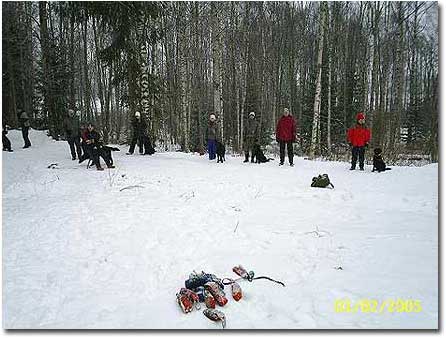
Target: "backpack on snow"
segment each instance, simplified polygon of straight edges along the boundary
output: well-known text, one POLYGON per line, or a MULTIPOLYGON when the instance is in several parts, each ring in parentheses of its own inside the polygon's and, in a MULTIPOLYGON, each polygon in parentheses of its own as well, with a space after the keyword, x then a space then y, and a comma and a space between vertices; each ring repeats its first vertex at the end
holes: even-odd
POLYGON ((326 188, 329 186, 331 186, 331 188, 334 188, 334 185, 331 183, 329 178, 327 174, 323 174, 316 177, 313 177, 311 187, 326 188))

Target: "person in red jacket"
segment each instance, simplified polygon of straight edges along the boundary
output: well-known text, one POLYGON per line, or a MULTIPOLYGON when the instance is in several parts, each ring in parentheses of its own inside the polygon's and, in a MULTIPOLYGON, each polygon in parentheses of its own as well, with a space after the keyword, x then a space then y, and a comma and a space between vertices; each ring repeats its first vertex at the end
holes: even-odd
POLYGON ((350 170, 355 170, 357 161, 359 156, 359 164, 360 170, 364 170, 364 161, 365 147, 367 147, 371 137, 371 133, 369 129, 365 127, 365 116, 363 112, 359 112, 356 116, 357 123, 355 127, 350 128, 347 133, 347 137, 348 141, 352 147, 352 159, 351 166, 350 170))
POLYGON ((287 148, 288 157, 290 166, 294 166, 293 161, 293 144, 296 140, 296 123, 294 118, 290 114, 288 108, 285 108, 284 111, 283 116, 279 119, 276 130, 276 140, 280 146, 280 161, 279 165, 283 165, 285 157, 285 144, 287 148))

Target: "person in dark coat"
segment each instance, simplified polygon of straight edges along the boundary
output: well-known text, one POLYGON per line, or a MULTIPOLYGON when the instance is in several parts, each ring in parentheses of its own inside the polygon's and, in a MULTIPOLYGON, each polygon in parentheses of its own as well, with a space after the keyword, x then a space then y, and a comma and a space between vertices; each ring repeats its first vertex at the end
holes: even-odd
POLYGON ((217 123, 215 114, 211 114, 209 118, 208 127, 207 125, 206 133, 206 137, 208 144, 209 161, 210 160, 214 160, 216 157, 217 142, 219 138, 219 132, 218 123, 217 123))
POLYGON ((81 143, 80 143, 83 155, 79 158, 79 162, 81 163, 84 159, 86 156, 86 134, 88 133, 88 129, 86 125, 85 124, 81 124, 80 127, 80 137, 81 143))
POLYGON ((67 115, 64 120, 63 125, 64 130, 67 142, 69 143, 72 159, 72 160, 76 160, 76 152, 79 159, 82 157, 82 153, 80 143, 80 125, 79 120, 75 113, 73 109, 69 109, 67 115))
POLYGON ((25 144, 23 148, 26 148, 31 147, 31 143, 28 136, 29 132, 30 125, 29 118, 26 112, 22 110, 20 110, 19 113, 20 113, 19 117, 19 121, 21 126, 22 134, 25 144))
POLYGON ((280 161, 279 165, 283 165, 285 157, 285 145, 287 148, 288 158, 290 166, 293 166, 293 155, 294 157, 293 148, 293 144, 296 140, 296 123, 294 118, 286 107, 282 116, 279 120, 276 129, 276 140, 280 146, 280 161))
POLYGON ((93 124, 89 123, 86 131, 83 135, 83 142, 85 142, 85 155, 81 159, 83 160, 87 158, 90 158, 95 166, 96 166, 97 170, 105 170, 101 166, 99 157, 101 156, 104 160, 108 168, 114 168, 114 167, 110 160, 104 155, 102 147, 103 146, 101 140, 100 135, 95 129, 93 124))
POLYGON ((2 137, 3 151, 13 152, 12 148, 11 147, 11 143, 7 136, 9 127, 8 125, 3 125, 2 137))
POLYGON ((359 164, 360 170, 364 170, 364 162, 365 148, 367 147, 371 137, 371 133, 369 129, 365 127, 365 116, 363 112, 359 112, 356 117, 357 122, 355 127, 348 129, 347 134, 347 139, 352 148, 352 159, 351 166, 350 170, 355 170, 357 161, 359 156, 359 164))
POLYGON ((251 151, 251 162, 254 163, 254 146, 258 141, 259 127, 257 122, 255 119, 255 112, 250 112, 249 117, 246 123, 244 134, 244 146, 245 158, 244 163, 249 162, 249 154, 251 151))
POLYGON ((138 144, 139 152, 141 154, 147 155, 151 155, 156 152, 150 143, 147 132, 147 124, 145 120, 141 116, 140 112, 138 110, 135 114, 135 118, 132 122, 132 138, 129 150, 127 156, 133 154, 135 149, 136 144, 138 144))

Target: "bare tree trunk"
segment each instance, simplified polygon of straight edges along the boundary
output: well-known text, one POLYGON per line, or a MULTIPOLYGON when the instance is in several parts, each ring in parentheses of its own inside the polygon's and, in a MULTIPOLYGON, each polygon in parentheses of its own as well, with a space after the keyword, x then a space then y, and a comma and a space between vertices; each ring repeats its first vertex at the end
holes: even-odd
MULTIPOLYGON (((148 64, 148 54, 146 27, 146 22, 142 21, 138 23, 138 34, 140 58, 140 80, 141 96, 140 100, 141 112, 145 118, 149 120, 149 124, 151 124, 153 118, 150 113, 150 101, 149 80, 149 76, 150 68, 148 64)), ((150 129, 150 135, 154 132, 150 129)))
POLYGON ((91 107, 91 98, 90 81, 88 71, 88 39, 87 35, 88 25, 88 18, 86 14, 85 14, 83 25, 83 53, 84 59, 83 57, 84 82, 83 80, 84 86, 84 92, 85 90, 84 96, 85 100, 84 107, 86 115, 87 120, 90 121, 92 120, 91 107))
POLYGON ((331 54, 330 55, 331 52, 329 50, 328 56, 329 60, 328 61, 329 70, 328 75, 328 96, 327 101, 328 99, 327 106, 327 148, 328 156, 332 155, 331 154, 331 143, 332 145, 331 136, 331 99, 332 99, 331 95, 332 75, 331 54))
MULTIPOLYGON (((328 70, 328 94, 327 101, 328 99, 327 106, 327 155, 330 156, 331 154, 331 101, 331 97, 332 75, 332 66, 331 62, 332 62, 331 56, 332 50, 332 45, 331 47, 332 42, 329 38, 328 45, 328 65, 329 69, 328 70)), ((327 22, 330 26, 331 21, 330 16, 330 12, 328 8, 328 18, 327 22)), ((330 27, 329 25, 328 28, 329 32, 330 31, 330 27)))
POLYGON ((324 38, 326 22, 326 11, 327 3, 321 3, 320 6, 321 18, 320 25, 318 54, 317 65, 317 69, 318 75, 317 79, 315 96, 314 103, 313 118, 312 135, 309 156, 310 158, 314 158, 318 139, 320 123, 321 89, 322 67, 322 58, 323 54, 324 38))
POLYGON ((221 45, 220 28, 219 21, 218 12, 222 3, 216 2, 211 2, 212 31, 211 42, 212 40, 212 57, 213 79, 213 97, 214 111, 217 116, 219 120, 219 125, 221 129, 221 135, 223 136, 224 115, 223 112, 222 98, 223 94, 222 93, 221 56, 221 45))
POLYGON ((393 117, 390 132, 389 149, 394 150, 397 137, 399 138, 400 130, 400 122, 402 113, 404 106, 404 94, 405 90, 404 77, 405 72, 404 69, 404 20, 403 22, 404 13, 403 2, 396 2, 398 14, 397 13, 398 21, 398 43, 396 53, 396 67, 395 71, 396 75, 396 96, 395 100, 396 104, 396 110, 393 117))
POLYGON ((42 51, 43 78, 44 90, 44 105, 47 111, 48 116, 49 128, 49 132, 52 137, 58 139, 58 131, 57 124, 58 122, 55 115, 52 95, 51 88, 51 82, 49 61, 50 57, 48 28, 47 23, 48 22, 47 7, 46 9, 47 3, 44 1, 39 2, 39 12, 40 34, 40 39, 42 51))

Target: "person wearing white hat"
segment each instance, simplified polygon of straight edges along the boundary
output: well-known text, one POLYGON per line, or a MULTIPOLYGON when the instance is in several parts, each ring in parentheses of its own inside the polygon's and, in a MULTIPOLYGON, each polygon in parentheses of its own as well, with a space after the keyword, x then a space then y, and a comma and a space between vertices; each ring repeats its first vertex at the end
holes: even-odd
POLYGON ((254 154, 253 149, 254 145, 258 142, 258 135, 259 129, 257 121, 255 120, 255 116, 256 116, 255 112, 251 111, 249 114, 249 117, 246 123, 245 131, 244 136, 244 146, 245 158, 244 163, 249 162, 249 153, 251 150, 251 162, 254 162, 254 154))
POLYGON ((133 154, 136 144, 138 144, 139 152, 141 154, 147 155, 152 155, 155 151, 151 145, 147 133, 147 124, 143 118, 141 117, 141 113, 138 111, 136 111, 134 117, 135 117, 132 123, 133 132, 132 133, 132 139, 130 145, 129 152, 128 150, 127 156, 133 154))
POLYGON ((216 116, 215 114, 210 114, 209 119, 208 125, 206 131, 206 137, 208 144, 208 148, 209 160, 214 160, 216 157, 217 140, 219 139, 219 130, 217 121, 216 116))

